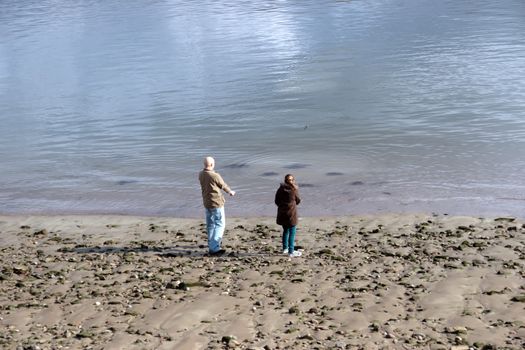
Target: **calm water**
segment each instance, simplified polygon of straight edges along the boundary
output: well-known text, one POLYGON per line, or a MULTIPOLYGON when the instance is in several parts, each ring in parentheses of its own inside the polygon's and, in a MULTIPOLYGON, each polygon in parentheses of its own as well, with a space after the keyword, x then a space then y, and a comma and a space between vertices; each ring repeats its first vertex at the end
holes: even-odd
POLYGON ((456 214, 525 216, 525 1, 519 0, 436 1, 432 0, 276 1, 203 1, 1 0, 0 13, 0 213, 112 213, 187 216, 202 216, 200 193, 196 177, 203 155, 214 155, 219 171, 239 195, 228 201, 228 215, 274 215, 273 195, 281 178, 288 172, 294 173, 302 185, 304 215, 388 212, 432 212, 456 214))

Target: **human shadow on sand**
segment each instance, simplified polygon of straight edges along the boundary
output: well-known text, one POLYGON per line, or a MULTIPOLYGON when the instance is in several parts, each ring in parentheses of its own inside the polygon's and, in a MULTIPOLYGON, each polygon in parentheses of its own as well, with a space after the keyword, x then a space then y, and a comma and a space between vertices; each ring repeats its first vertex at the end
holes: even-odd
POLYGON ((167 247, 163 247, 144 245, 134 246, 130 247, 108 246, 100 246, 77 246, 73 248, 62 250, 62 252, 72 252, 82 254, 88 254, 92 253, 99 254, 115 254, 138 253, 162 253, 168 251, 178 251, 182 253, 191 252, 201 249, 203 247, 195 246, 183 246, 167 247))
POLYGON ((227 251, 223 256, 211 256, 204 245, 194 246, 178 246, 164 247, 141 245, 142 246, 130 247, 106 246, 77 246, 73 248, 61 248, 59 251, 63 253, 94 254, 118 254, 139 253, 154 253, 157 255, 165 257, 186 257, 190 256, 195 257, 224 258, 249 257, 267 257, 281 254, 273 254, 265 252, 249 252, 227 251))

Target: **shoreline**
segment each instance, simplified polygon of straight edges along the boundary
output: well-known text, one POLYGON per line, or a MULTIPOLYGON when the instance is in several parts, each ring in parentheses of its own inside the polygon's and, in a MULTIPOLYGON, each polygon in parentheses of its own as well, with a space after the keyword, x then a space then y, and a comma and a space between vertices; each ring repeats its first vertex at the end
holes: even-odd
POLYGON ((490 348, 521 349, 525 341, 525 220, 505 217, 493 218, 420 214, 384 214, 323 217, 303 217, 298 226, 297 244, 303 251, 303 257, 291 259, 280 253, 280 228, 273 217, 228 217, 223 246, 231 254, 218 258, 208 256, 204 221, 200 218, 145 217, 113 215, 0 216, 1 299, 0 345, 10 348, 36 346, 42 348, 211 349, 308 349, 312 348, 387 349, 421 348, 439 350, 460 350, 490 348))
MULTIPOLYGON (((506 214, 483 214, 477 215, 473 214, 449 213, 418 211, 364 211, 352 213, 317 215, 301 215, 299 211, 299 220, 307 220, 335 218, 362 218, 396 216, 402 216, 413 217, 417 216, 440 217, 460 217, 493 220, 496 219, 511 219, 525 221, 525 216, 506 214)), ((56 218, 61 217, 80 218, 85 217, 116 218, 159 219, 204 220, 204 212, 194 215, 147 214, 125 213, 110 213, 88 212, 58 212, 54 213, 44 212, 24 212, 18 213, 0 212, 0 218, 4 217, 9 218, 28 218, 32 217, 47 218, 56 218)), ((275 215, 229 215, 230 210, 227 207, 226 218, 230 220, 275 219, 275 215)))
MULTIPOLYGON (((517 187, 515 198, 503 198, 503 193, 497 197, 493 195, 436 197, 432 194, 419 193, 416 197, 392 192, 389 196, 376 197, 349 186, 348 190, 335 189, 332 187, 323 192, 324 187, 305 188, 300 190, 304 201, 298 208, 300 217, 312 217, 398 214, 407 215, 422 213, 455 216, 493 217, 502 216, 524 217, 522 189, 517 187)), ((41 198, 29 202, 24 198, 17 200, 16 196, 8 198, 0 210, 0 215, 37 215, 41 216, 74 215, 120 215, 130 216, 198 218, 204 215, 200 193, 187 193, 185 197, 179 193, 172 195, 165 193, 147 193, 141 191, 137 193, 113 193, 114 197, 95 198, 82 200, 41 198)), ((267 189, 252 196, 246 189, 239 187, 238 194, 233 198, 226 198, 226 216, 231 217, 247 217, 273 216, 277 213, 273 200, 275 188, 267 189)))

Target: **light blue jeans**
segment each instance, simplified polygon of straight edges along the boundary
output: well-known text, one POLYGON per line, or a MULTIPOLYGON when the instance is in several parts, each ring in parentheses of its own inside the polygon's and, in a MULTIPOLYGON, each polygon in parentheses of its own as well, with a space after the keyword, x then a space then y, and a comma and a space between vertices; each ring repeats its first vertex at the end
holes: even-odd
POLYGON ((221 244, 222 239, 225 227, 225 220, 224 207, 219 208, 213 208, 211 209, 205 208, 208 240, 208 246, 210 252, 216 252, 220 250, 221 244))

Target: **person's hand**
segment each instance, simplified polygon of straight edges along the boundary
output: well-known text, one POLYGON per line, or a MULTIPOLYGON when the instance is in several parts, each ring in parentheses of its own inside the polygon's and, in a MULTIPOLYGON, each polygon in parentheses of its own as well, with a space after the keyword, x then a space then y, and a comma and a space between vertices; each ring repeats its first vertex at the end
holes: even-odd
POLYGON ((231 190, 229 194, 231 195, 229 196, 235 196, 235 194, 236 192, 232 190, 232 192, 231 190))

